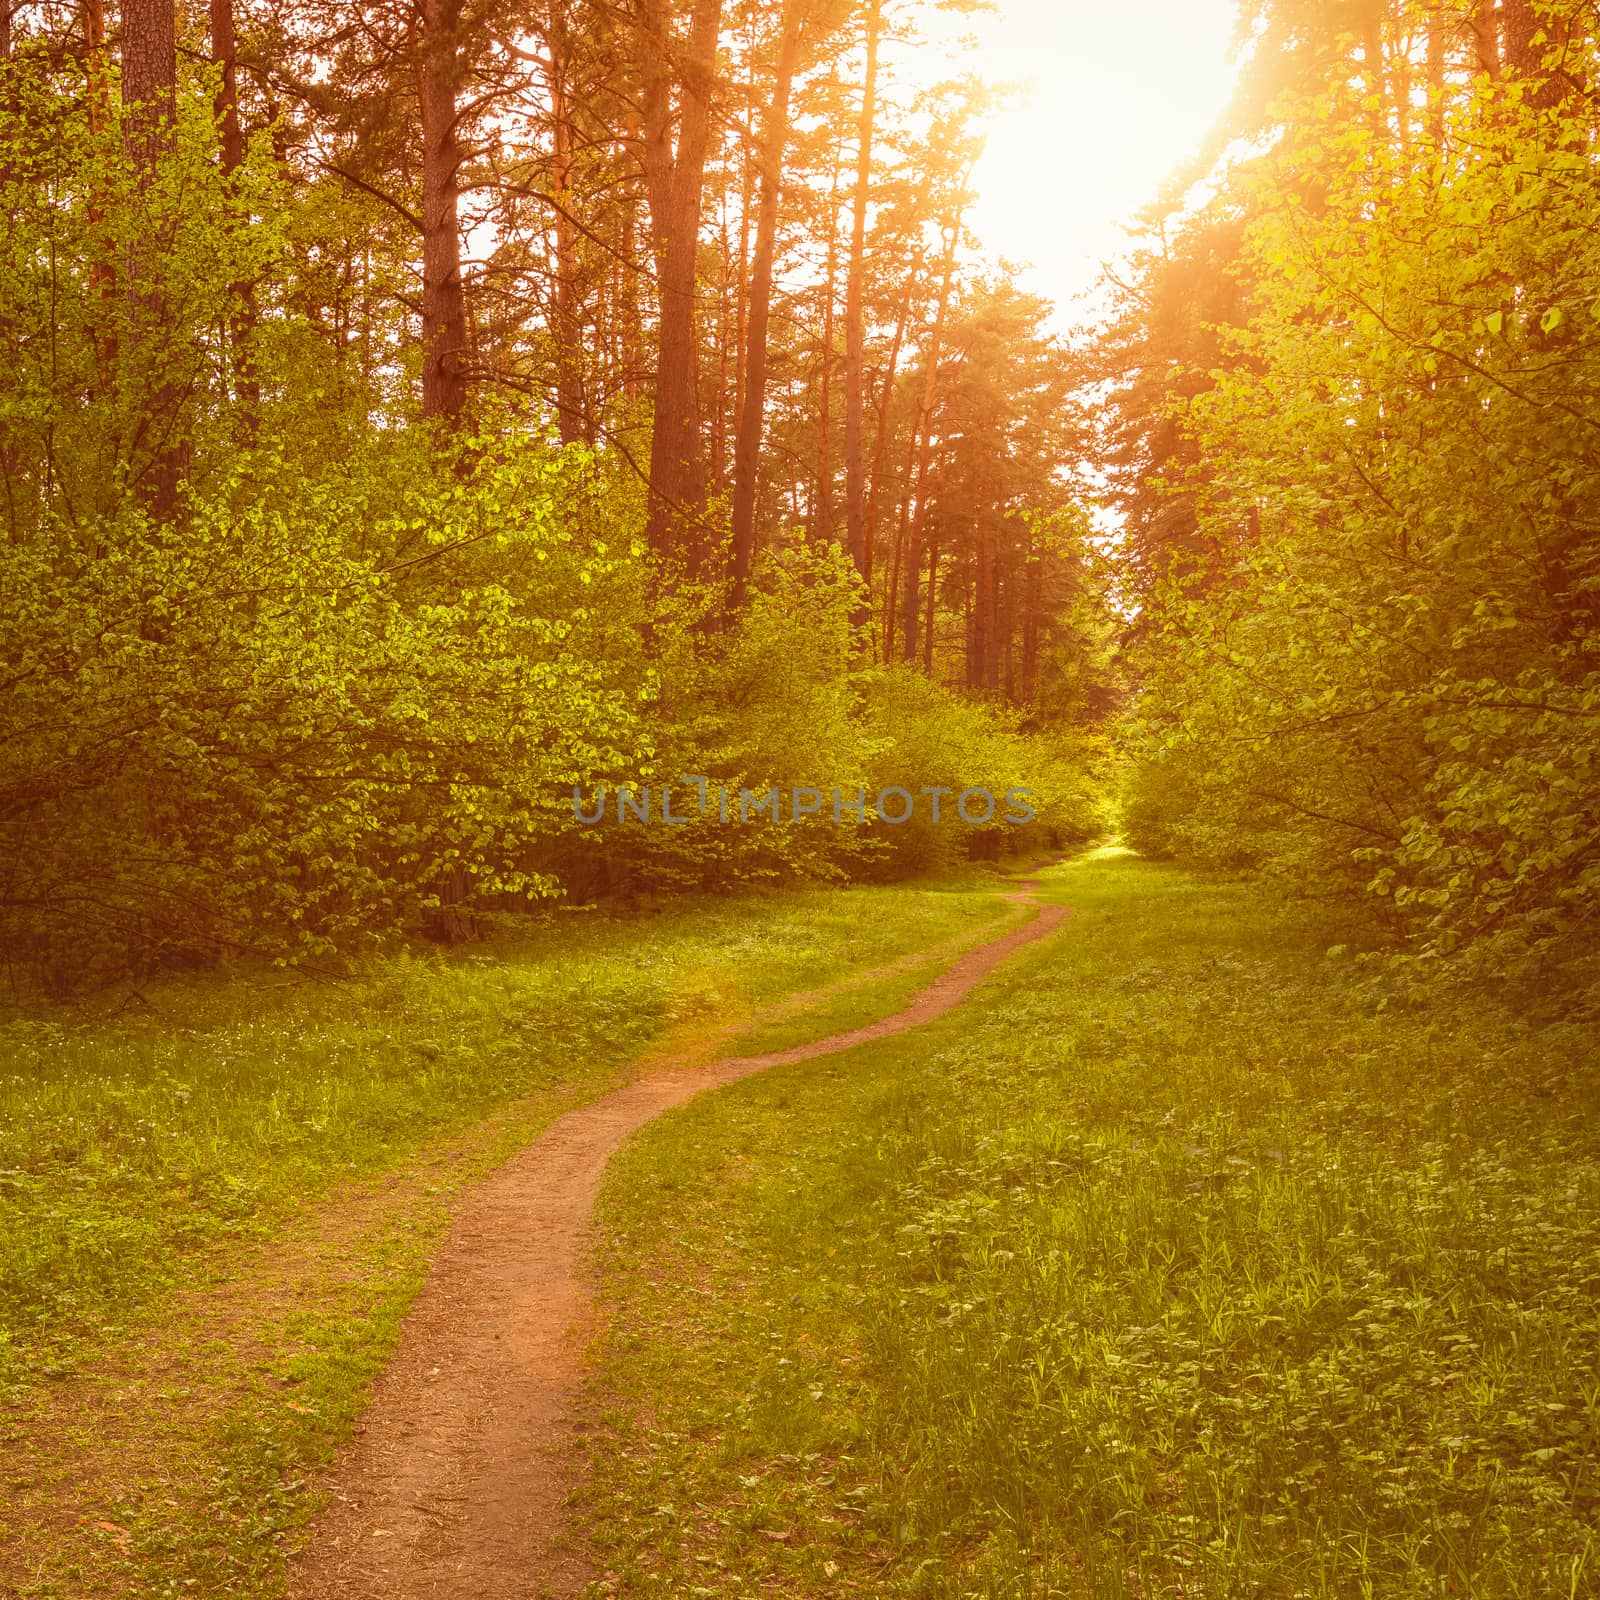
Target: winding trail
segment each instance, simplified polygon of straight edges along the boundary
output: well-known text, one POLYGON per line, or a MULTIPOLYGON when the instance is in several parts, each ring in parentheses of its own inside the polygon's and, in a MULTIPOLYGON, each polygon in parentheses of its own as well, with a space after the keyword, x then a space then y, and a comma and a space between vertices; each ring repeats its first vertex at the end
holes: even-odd
POLYGON ((331 1501, 290 1572, 290 1593, 297 1600, 534 1600, 579 1595, 593 1575, 571 1529, 565 1504, 583 1469, 574 1416, 591 1307, 583 1280, 583 1239, 608 1159, 632 1133, 658 1115, 700 1094, 772 1068, 838 1053, 918 1027, 951 1011, 1008 955, 1054 930, 1070 914, 1064 906, 1039 904, 1030 878, 1004 898, 1039 914, 962 956, 897 1014, 871 1024, 777 1052, 660 1069, 562 1117, 494 1174, 464 1203, 403 1326, 398 1354, 375 1385, 355 1442, 328 1481, 331 1501))

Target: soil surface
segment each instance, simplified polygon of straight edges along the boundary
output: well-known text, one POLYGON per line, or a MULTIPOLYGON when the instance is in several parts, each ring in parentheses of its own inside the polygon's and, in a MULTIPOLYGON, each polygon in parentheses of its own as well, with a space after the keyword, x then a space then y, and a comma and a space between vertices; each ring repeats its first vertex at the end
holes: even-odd
MULTIPOLYGON (((633 1131, 699 1094, 768 1069, 840 1052, 920 1026, 950 1011, 1010 953, 1050 932, 1069 914, 1066 907, 1044 905, 1036 917, 965 954, 896 1015, 804 1045, 757 1056, 723 1058, 698 1066, 665 1066, 559 1119, 464 1201, 405 1324, 396 1358, 378 1381, 354 1442, 326 1485, 332 1498, 291 1570, 290 1593, 297 1600, 538 1600, 579 1595, 594 1576, 566 1508, 585 1464, 575 1420, 592 1309, 584 1282, 584 1237, 607 1162, 633 1131)), ((1006 898, 1035 906, 1030 879, 1006 898)))

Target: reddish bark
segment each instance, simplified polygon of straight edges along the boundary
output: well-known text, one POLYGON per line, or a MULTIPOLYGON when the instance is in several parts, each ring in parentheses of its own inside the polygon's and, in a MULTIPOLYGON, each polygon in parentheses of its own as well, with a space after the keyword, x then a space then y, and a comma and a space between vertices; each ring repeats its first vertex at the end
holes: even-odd
POLYGON ((1579 25, 1573 5, 1544 5, 1532 0, 1504 0, 1504 72, 1527 85, 1523 103, 1539 111, 1562 107, 1581 85, 1571 66, 1572 49, 1579 25))
POLYGON ((802 25, 804 0, 786 0, 774 91, 762 137, 760 207, 749 295, 749 332, 746 350, 743 404, 735 453, 732 523, 732 605, 744 604, 754 553, 754 525, 759 479, 759 462, 764 421, 768 333, 777 221, 782 185, 784 155, 789 131, 789 106, 802 25))
MULTIPOLYGON (((722 0, 694 0, 687 52, 681 72, 679 129, 669 187, 663 196, 658 175, 651 185, 653 219, 661 253, 658 361, 650 472, 650 505, 647 535, 651 548, 695 578, 703 572, 708 553, 698 516, 705 493, 705 467, 700 418, 695 299, 699 237, 716 57, 721 26, 722 0)), ((651 106, 659 130, 660 105, 651 106)), ((647 147, 655 136, 647 125, 647 147)))
MULTIPOLYGON (((870 0, 867 22, 867 54, 858 132, 857 166, 846 296, 846 409, 845 438, 847 525, 847 549, 858 572, 870 587, 872 572, 872 552, 867 533, 866 483, 864 453, 864 282, 867 211, 870 189, 882 0, 870 0)), ((867 604, 854 617, 857 628, 865 625, 871 614, 867 604)))
POLYGON ((579 304, 578 267, 575 231, 571 222, 574 135, 568 79, 569 48, 562 0, 550 0, 545 30, 546 66, 552 125, 551 187, 557 206, 554 216, 555 266, 553 337, 557 375, 557 412, 559 433, 564 444, 571 444, 589 437, 583 368, 584 356, 579 304))
MULTIPOLYGON (((172 307, 158 280, 153 235, 147 235, 129 255, 128 283, 131 310, 146 371, 155 382, 134 440, 135 454, 146 457, 136 475, 137 492, 154 517, 165 521, 175 515, 189 454, 182 413, 184 400, 180 387, 166 376, 174 334, 172 307)), ((173 0, 125 0, 122 10, 122 84, 124 142, 141 194, 150 194, 161 163, 174 147, 176 104, 176 18, 173 0)), ((158 215, 149 219, 157 232, 166 232, 171 221, 158 215)))
POLYGON ((1499 19, 1495 0, 1475 0, 1470 22, 1477 70, 1494 80, 1500 76, 1499 19))
MULTIPOLYGON (((232 0, 210 0, 209 10, 212 58, 222 68, 222 77, 214 107, 223 173, 231 183, 244 162, 244 143, 240 120, 237 81, 237 51, 232 0)), ((230 345, 244 437, 254 437, 259 421, 260 387, 252 368, 251 347, 256 318, 254 286, 243 280, 230 285, 235 304, 229 322, 230 345)))
MULTIPOLYGON (((954 277, 962 211, 959 203, 946 224, 946 246, 934 322, 924 360, 924 383, 916 437, 916 466, 909 509, 910 533, 906 559, 907 578, 903 616, 904 656, 907 661, 915 660, 917 646, 918 590, 927 500, 927 484, 931 454, 933 413, 937 397, 938 368, 944 329, 954 277)), ((931 660, 932 614, 936 552, 930 561, 927 659, 931 660)))
POLYGON ((419 91, 422 150, 423 202, 423 279, 421 304, 423 335, 422 410, 425 418, 454 422, 464 409, 466 325, 459 228, 459 171, 462 157, 458 137, 459 50, 460 0, 421 0, 423 36, 419 91))

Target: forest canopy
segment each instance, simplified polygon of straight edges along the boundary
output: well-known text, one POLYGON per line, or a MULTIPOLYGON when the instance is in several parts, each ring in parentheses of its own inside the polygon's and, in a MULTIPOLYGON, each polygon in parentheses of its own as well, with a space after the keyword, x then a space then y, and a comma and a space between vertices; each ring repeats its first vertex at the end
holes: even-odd
POLYGON ((926 84, 896 71, 939 6, 914 0, 483 5, 447 0, 353 5, 88 1, 0 6, 0 306, 5 715, 0 943, 15 975, 58 988, 238 949, 321 959, 410 927, 460 939, 483 914, 554 895, 908 872, 999 847, 1004 824, 850 828, 815 818, 762 831, 586 829, 573 820, 573 790, 705 778, 719 785, 1030 789, 1034 840, 1086 838, 1101 824, 1089 752, 1106 709, 1105 651, 1066 348, 1049 328, 1050 308, 981 256, 964 223, 985 90, 968 76, 926 84))
POLYGON ((319 960, 417 928, 455 941, 493 914, 555 897, 911 873, 1006 847, 1059 847, 1107 831, 1113 774, 1127 839, 1144 852, 1253 873, 1356 912, 1401 980, 1594 978, 1600 827, 1596 765, 1600 324, 1593 5, 1577 0, 1249 0, 1239 7, 1237 95, 1204 151, 1174 178, 1078 328, 973 236, 974 169, 994 95, 950 36, 978 6, 959 0, 362 1, 0 3, 0 458, 5 705, 0 942, 15 977, 59 988, 240 949, 319 960), (1035 823, 841 827, 825 814, 767 829, 584 827, 571 797, 694 777, 720 788, 1031 790, 1035 823))
POLYGON ((1136 624, 1138 695, 1128 824, 1135 844, 1202 862, 1263 869, 1309 894, 1359 904, 1377 917, 1408 980, 1563 976, 1594 985, 1600 862, 1600 291, 1594 7, 1562 0, 1323 5, 1259 2, 1243 8, 1250 48, 1218 183, 1203 201, 1162 217, 1163 241, 1142 254, 1100 351, 1115 394, 1107 418, 1107 470, 1126 518, 1122 576, 1136 624))

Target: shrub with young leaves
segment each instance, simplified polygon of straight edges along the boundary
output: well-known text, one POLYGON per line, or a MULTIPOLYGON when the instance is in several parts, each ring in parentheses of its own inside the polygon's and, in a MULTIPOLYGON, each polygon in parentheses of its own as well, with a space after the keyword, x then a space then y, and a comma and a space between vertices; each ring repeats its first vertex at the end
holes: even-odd
POLYGON ((1189 409, 1206 465, 1200 521, 1224 556, 1176 578, 1153 610, 1137 736, 1145 754, 1133 814, 1136 838, 1209 861, 1255 861, 1317 893, 1370 897, 1401 940, 1401 959, 1419 975, 1528 976, 1581 967, 1595 951, 1600 892, 1600 461, 1600 254, 1593 228, 1597 171, 1566 113, 1535 112, 1513 95, 1459 107, 1438 152, 1408 163, 1375 146, 1364 125, 1315 122, 1236 187, 1253 220, 1246 236, 1255 300, 1238 367, 1189 409), (1314 194, 1290 179, 1310 137, 1321 178, 1314 194))

